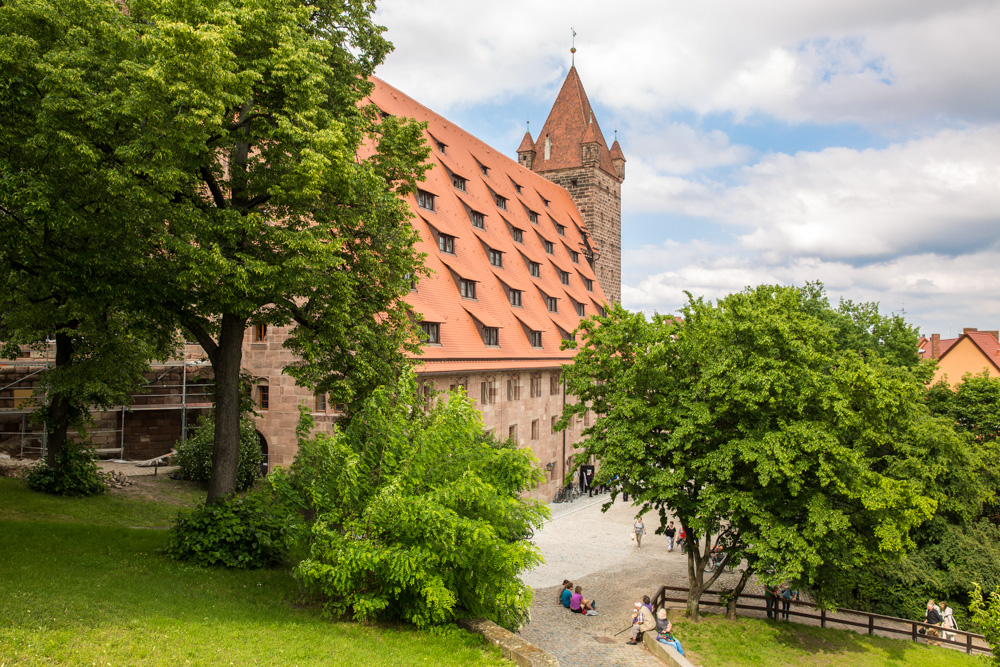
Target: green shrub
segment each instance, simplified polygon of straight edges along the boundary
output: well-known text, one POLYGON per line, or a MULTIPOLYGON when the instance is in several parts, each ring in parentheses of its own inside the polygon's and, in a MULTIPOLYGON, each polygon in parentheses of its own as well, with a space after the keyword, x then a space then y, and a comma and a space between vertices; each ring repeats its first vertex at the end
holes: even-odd
POLYGON ((53 495, 80 497, 103 493, 106 489, 103 479, 94 459, 94 451, 89 445, 66 442, 59 455, 60 464, 58 468, 51 467, 43 460, 31 467, 25 478, 27 486, 33 490, 53 495))
POLYGON ((241 496, 236 494, 213 504, 202 504, 190 511, 181 513, 171 531, 166 552, 173 557, 200 565, 250 569, 268 567, 285 561, 291 538, 297 527, 296 517, 282 511, 270 489, 266 487, 241 496))
POLYGON ((1000 667, 1000 586, 997 587, 984 599, 981 587, 977 582, 969 593, 970 601, 969 609, 974 623, 980 629, 991 649, 992 655, 992 665, 1000 667))
POLYGON ((422 627, 449 622, 461 617, 485 617, 511 629, 525 622, 532 595, 518 576, 541 561, 537 548, 524 538, 548 515, 544 505, 520 498, 541 477, 531 452, 483 435, 481 416, 463 393, 453 394, 425 413, 420 405, 413 376, 407 376, 395 387, 379 388, 343 430, 307 437, 308 418, 300 430, 299 449, 284 491, 305 504, 302 509, 313 523, 308 534, 308 556, 297 565, 294 575, 329 614, 363 620, 407 621, 422 627))
MULTIPOLYGON (((179 466, 179 476, 183 479, 202 482, 209 481, 212 469, 214 430, 214 421, 212 415, 200 416, 194 435, 190 438, 180 442, 174 459, 179 466)), ((240 442, 236 490, 241 492, 249 489, 261 475, 262 454, 254 423, 250 418, 242 417, 240 424, 240 442)))

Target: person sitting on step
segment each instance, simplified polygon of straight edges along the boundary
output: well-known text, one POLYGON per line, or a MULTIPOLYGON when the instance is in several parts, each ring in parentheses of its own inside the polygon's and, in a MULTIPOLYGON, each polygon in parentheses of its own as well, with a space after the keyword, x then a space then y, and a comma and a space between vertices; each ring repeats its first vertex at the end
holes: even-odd
POLYGON ((641 602, 636 602, 632 618, 632 623, 630 631, 630 640, 626 643, 630 645, 635 645, 641 642, 643 633, 655 629, 656 625, 653 615, 650 611, 650 608, 641 602))

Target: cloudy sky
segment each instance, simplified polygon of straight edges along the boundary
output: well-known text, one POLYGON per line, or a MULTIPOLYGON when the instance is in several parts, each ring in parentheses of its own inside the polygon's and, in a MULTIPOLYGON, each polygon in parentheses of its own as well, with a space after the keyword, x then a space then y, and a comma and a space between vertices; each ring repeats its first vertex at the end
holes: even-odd
POLYGON ((570 65, 571 26, 576 30, 576 66, 610 145, 616 128, 627 162, 623 193, 623 303, 628 308, 673 313, 685 299, 683 291, 714 298, 759 283, 797 284, 821 279, 833 297, 880 302, 883 312, 902 312, 925 333, 957 334, 965 326, 1000 329, 1000 38, 1000 3, 995 0, 784 0, 622 1, 615 3, 587 1, 381 0, 377 16, 397 48, 377 74, 513 158, 528 121, 537 134, 570 65))

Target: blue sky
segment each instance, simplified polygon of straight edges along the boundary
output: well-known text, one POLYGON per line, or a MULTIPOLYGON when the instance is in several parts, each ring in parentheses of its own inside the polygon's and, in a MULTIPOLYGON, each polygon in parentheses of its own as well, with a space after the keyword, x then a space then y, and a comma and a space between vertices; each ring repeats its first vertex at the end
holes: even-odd
POLYGON ((760 283, 801 284, 811 279, 825 282, 831 297, 880 302, 883 312, 902 312, 925 333, 957 334, 965 326, 1000 329, 1000 233, 1000 39, 1000 4, 994 0, 819 0, 815 2, 715 0, 687 4, 637 0, 611 5, 591 0, 489 3, 470 0, 381 0, 377 16, 397 48, 377 74, 514 159, 527 120, 539 130, 570 65, 571 25, 576 31, 576 65, 609 144, 615 129, 628 162, 623 192, 623 304, 632 309, 673 313, 684 301, 684 290, 712 299, 760 283))

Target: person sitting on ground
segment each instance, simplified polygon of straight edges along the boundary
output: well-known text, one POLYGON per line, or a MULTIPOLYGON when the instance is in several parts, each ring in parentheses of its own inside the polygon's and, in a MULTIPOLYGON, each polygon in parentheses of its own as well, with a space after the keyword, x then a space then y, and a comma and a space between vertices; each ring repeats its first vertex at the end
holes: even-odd
POLYGON ((573 583, 567 580, 563 580, 563 587, 559 594, 559 601, 564 607, 569 608, 571 599, 573 592, 573 583))
POLYGON ((575 593, 572 595, 569 607, 572 612, 588 615, 596 615, 595 608, 596 604, 594 600, 588 600, 583 598, 582 593, 582 586, 575 586, 575 593))
POLYGON ((661 608, 657 611, 656 618, 657 641, 672 646, 683 656, 684 652, 679 641, 672 634, 672 624, 668 619, 666 609, 661 608))
POLYGON ((630 640, 626 643, 630 645, 635 645, 642 641, 642 634, 656 628, 655 620, 649 608, 640 602, 636 602, 632 618, 632 623, 630 631, 630 640))
POLYGON ((655 618, 652 605, 651 606, 651 601, 648 595, 644 595, 642 598, 642 605, 648 612, 652 618, 655 618))

